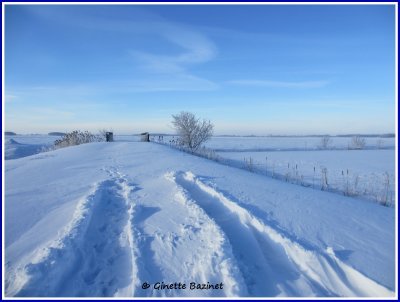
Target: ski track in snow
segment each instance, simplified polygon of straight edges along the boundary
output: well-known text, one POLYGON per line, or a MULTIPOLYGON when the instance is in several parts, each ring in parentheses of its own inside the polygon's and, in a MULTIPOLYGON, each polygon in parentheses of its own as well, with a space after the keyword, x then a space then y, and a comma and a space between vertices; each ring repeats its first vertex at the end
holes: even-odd
POLYGON ((15 296, 133 296, 137 271, 133 255, 133 238, 131 232, 131 221, 130 216, 133 212, 134 204, 129 200, 129 195, 135 188, 118 172, 108 169, 110 178, 100 183, 93 194, 89 195, 78 207, 75 214, 75 218, 62 237, 48 247, 40 251, 36 256, 37 260, 26 266, 21 274, 25 274, 28 280, 17 293, 15 296))
POLYGON ((245 281, 250 296, 343 296, 347 297, 358 296, 392 296, 393 292, 378 284, 336 258, 332 250, 328 248, 326 252, 311 251, 285 237, 273 228, 265 224, 242 207, 228 198, 223 194, 202 181, 191 172, 178 172, 172 177, 176 184, 184 189, 193 201, 205 211, 218 225, 226 235, 230 242, 234 254, 245 281))

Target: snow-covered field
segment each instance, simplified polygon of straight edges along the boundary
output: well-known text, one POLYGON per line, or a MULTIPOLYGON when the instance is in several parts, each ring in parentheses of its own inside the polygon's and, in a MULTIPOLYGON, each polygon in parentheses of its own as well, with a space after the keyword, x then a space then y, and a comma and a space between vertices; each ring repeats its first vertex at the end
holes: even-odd
MULTIPOLYGON (((321 137, 292 137, 288 136, 278 137, 234 137, 214 136, 206 144, 207 147, 218 152, 225 151, 223 152, 256 151, 270 151, 283 150, 290 151, 299 150, 303 151, 308 150, 317 150, 321 149, 321 137)), ((395 138, 381 137, 365 137, 365 149, 394 149, 395 143, 395 138)), ((352 137, 330 137, 328 149, 348 149, 352 147, 352 137)))
MULTIPOLYGON (((205 157, 211 158, 227 165, 237 167, 295 184, 368 200, 388 206, 393 206, 396 198, 395 185, 396 181, 395 174, 395 137, 360 137, 366 144, 356 150, 353 141, 353 137, 329 137, 328 143, 323 147, 323 137, 239 137, 215 136, 205 144, 209 150, 203 151, 205 157)), ((168 143, 172 137, 167 137, 163 143, 168 143)))
POLYGON ((293 151, 227 152, 216 152, 221 158, 233 160, 231 164, 251 170, 290 182, 319 189, 339 191, 338 193, 360 197, 393 206, 395 199, 395 150, 376 149, 374 150, 323 150, 293 151))
MULTIPOLYGON (((133 137, 119 137, 115 143, 92 143, 5 161, 5 296, 145 296, 250 296, 255 297, 298 296, 395 296, 395 269, 396 265, 395 244, 395 208, 382 206, 376 203, 296 185, 191 155, 160 144, 135 142, 133 137), (190 289, 193 284, 213 285, 214 289, 190 289)), ((283 152, 270 154, 278 162, 284 162, 283 152)), ((393 156, 393 150, 375 150, 388 153, 388 157, 393 156)), ((393 168, 392 159, 384 164, 393 168)), ((373 162, 363 167, 368 171, 373 162)), ((356 165, 352 159, 348 159, 349 163, 356 165)))

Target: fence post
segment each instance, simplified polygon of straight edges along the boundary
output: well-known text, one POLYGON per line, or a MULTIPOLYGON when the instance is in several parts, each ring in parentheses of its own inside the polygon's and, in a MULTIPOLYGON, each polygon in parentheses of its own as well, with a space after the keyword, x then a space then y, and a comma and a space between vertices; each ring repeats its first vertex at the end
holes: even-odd
POLYGON ((113 140, 113 132, 106 132, 106 141, 108 142, 112 142, 113 140))

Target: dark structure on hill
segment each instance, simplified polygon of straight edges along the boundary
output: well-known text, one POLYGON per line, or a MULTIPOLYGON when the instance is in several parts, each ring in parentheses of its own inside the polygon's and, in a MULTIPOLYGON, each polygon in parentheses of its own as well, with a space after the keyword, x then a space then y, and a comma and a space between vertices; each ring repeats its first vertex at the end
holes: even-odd
POLYGON ((106 141, 108 142, 112 142, 113 140, 113 132, 106 132, 106 141))
POLYGON ((141 141, 144 142, 149 142, 150 140, 150 134, 147 132, 143 132, 145 133, 141 133, 141 141))

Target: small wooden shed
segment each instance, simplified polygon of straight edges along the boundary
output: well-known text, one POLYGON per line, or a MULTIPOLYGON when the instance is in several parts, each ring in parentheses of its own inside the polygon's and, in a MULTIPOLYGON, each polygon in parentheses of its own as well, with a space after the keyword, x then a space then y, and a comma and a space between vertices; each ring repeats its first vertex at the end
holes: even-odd
POLYGON ((144 142, 149 142, 150 140, 150 134, 147 132, 143 132, 145 133, 141 133, 141 141, 144 142))

